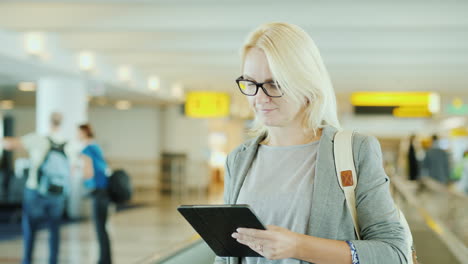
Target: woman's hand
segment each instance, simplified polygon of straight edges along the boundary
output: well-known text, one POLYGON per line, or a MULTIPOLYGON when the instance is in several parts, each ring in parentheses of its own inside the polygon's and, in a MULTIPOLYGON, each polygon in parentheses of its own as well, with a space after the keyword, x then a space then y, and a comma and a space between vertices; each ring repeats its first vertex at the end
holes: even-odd
POLYGON ((251 229, 245 228, 239 228, 232 235, 238 242, 247 246, 268 259, 280 259, 295 258, 297 255, 299 239, 300 239, 300 234, 296 233, 284 228, 277 226, 269 225, 266 230, 251 229))

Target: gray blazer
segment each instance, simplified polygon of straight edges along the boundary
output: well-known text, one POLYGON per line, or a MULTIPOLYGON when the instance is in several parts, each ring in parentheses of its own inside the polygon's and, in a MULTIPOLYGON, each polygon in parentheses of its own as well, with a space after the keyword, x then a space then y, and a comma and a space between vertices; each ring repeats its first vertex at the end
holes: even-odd
MULTIPOLYGON (((307 235, 336 240, 351 240, 356 247, 361 264, 376 263, 385 264, 408 263, 404 254, 406 246, 404 230, 399 221, 399 217, 389 190, 389 179, 384 171, 380 145, 376 138, 356 133, 353 139, 353 150, 358 179, 358 184, 356 190, 356 198, 358 217, 362 240, 357 240, 355 233, 351 216, 346 206, 345 197, 339 185, 336 175, 333 152, 333 139, 337 129, 327 125, 323 130, 319 145, 315 178, 313 187, 313 197, 311 207, 311 213, 307 235)), ((225 187, 224 200, 226 204, 235 204, 245 178, 257 153, 258 145, 265 137, 258 137, 244 143, 229 154, 226 163, 225 187)), ((216 257, 215 263, 240 264, 239 258, 216 257)))

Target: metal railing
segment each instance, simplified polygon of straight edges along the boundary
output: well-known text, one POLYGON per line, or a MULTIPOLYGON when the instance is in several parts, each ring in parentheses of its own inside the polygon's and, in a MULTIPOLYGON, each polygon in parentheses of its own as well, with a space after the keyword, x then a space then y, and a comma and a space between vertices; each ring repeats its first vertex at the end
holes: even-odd
POLYGON ((175 245, 172 245, 169 249, 163 250, 141 260, 135 263, 140 264, 178 264, 182 263, 201 264, 210 264, 214 262, 215 256, 213 252, 204 241, 200 238, 192 238, 175 245))
POLYGON ((463 243, 465 247, 468 247, 468 196, 453 189, 448 186, 440 184, 428 177, 422 177, 421 182, 424 191, 421 191, 418 196, 422 206, 423 206, 428 210, 430 214, 444 220, 445 226, 463 243))
POLYGON ((466 233, 466 224, 464 225, 465 229, 463 229, 463 224, 454 220, 465 221, 468 214, 467 209, 463 210, 467 205, 467 197, 453 194, 446 187, 436 183, 429 179, 425 179, 419 182, 420 186, 414 186, 409 182, 399 177, 393 176, 391 182, 391 189, 396 203, 401 207, 404 212, 409 209, 414 210, 424 219, 427 225, 437 236, 443 243, 454 257, 461 263, 465 263, 468 258, 468 248, 466 242, 462 238, 466 233), (457 218, 453 216, 456 214, 461 213, 465 215, 464 218, 457 218), (446 206, 450 200, 453 205, 446 206), (456 204, 452 201, 457 201, 456 204))

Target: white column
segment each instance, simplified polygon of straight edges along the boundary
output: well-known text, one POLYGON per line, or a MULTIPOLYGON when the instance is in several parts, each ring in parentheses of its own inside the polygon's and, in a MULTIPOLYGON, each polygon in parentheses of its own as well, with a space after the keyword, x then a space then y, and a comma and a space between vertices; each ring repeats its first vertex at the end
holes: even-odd
POLYGON ((39 80, 36 96, 36 123, 37 132, 44 135, 49 132, 50 124, 50 114, 55 111, 62 113, 63 117, 62 132, 64 137, 69 140, 76 139, 76 133, 78 125, 87 121, 87 90, 85 81, 76 79, 58 78, 44 78, 39 80))
MULTIPOLYGON (((74 162, 80 150, 76 146, 78 125, 87 122, 87 106, 88 106, 86 82, 82 80, 70 78, 62 78, 48 77, 43 78, 38 81, 36 96, 36 132, 43 135, 48 135, 50 128, 50 117, 52 112, 60 112, 63 116, 63 122, 61 125, 61 134, 68 142, 72 147, 76 153, 68 159, 74 162)), ((70 217, 77 218, 85 216, 89 214, 85 203, 83 203, 81 198, 83 191, 83 187, 81 173, 76 172, 71 179, 70 193, 68 199, 67 210, 70 217)))

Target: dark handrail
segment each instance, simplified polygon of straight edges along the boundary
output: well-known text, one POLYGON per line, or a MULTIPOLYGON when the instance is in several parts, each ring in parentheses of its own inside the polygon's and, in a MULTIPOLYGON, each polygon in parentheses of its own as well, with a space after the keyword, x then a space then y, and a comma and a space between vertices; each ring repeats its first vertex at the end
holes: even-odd
MULTIPOLYGON (((395 176, 391 178, 392 190, 407 202, 412 208, 417 209, 417 212, 425 219, 428 225, 447 247, 453 255, 460 263, 464 263, 468 258, 468 249, 464 243, 448 228, 435 216, 430 214, 426 209, 421 207, 420 203, 413 193, 408 187, 408 185, 402 178, 395 176)), ((437 191, 442 191, 449 192, 446 187, 439 186, 433 188, 437 188, 437 191)))
POLYGON ((136 264, 149 264, 160 263, 164 260, 166 260, 174 256, 190 249, 203 242, 203 240, 197 237, 198 238, 193 238, 187 239, 179 243, 171 245, 169 249, 167 248, 164 250, 159 251, 155 253, 136 262, 136 264))

